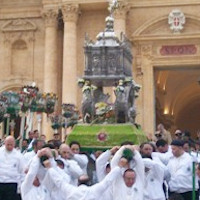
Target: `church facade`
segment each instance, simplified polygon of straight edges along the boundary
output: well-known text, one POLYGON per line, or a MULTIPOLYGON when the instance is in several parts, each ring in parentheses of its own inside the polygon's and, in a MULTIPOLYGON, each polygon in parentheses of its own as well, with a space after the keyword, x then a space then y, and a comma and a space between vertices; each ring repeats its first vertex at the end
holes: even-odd
MULTIPOLYGON (((163 123, 167 129, 173 130, 177 128, 184 129, 188 129, 194 132, 198 129, 198 124, 200 104, 200 87, 198 83, 200 76, 200 4, 198 0, 167 0, 163 1, 159 0, 119 0, 119 8, 114 12, 115 24, 114 30, 119 37, 121 32, 125 33, 127 37, 131 40, 133 47, 133 77, 136 82, 142 86, 137 101, 137 123, 139 123, 147 134, 153 134, 156 128, 156 124, 163 123)), ((59 99, 59 103, 73 103, 80 108, 81 104, 81 91, 77 85, 77 79, 83 75, 84 71, 84 52, 83 47, 86 32, 94 41, 97 34, 105 28, 105 19, 108 14, 108 1, 103 0, 1 0, 0 1, 0 91, 13 90, 18 90, 24 85, 36 82, 41 91, 46 92, 52 92, 57 94, 59 99)), ((43 132, 48 132, 48 123, 45 117, 43 119, 43 132)), ((108 88, 108 92, 111 92, 112 88, 108 88)))

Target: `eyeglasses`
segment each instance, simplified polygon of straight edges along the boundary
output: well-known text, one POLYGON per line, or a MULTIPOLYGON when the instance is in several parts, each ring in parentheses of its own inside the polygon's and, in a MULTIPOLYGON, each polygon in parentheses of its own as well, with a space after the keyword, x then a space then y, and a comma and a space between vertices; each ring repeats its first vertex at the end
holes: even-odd
POLYGON ((175 136, 182 136, 182 133, 175 133, 175 136))
POLYGON ((155 134, 156 137, 161 137, 163 135, 159 134, 155 134))

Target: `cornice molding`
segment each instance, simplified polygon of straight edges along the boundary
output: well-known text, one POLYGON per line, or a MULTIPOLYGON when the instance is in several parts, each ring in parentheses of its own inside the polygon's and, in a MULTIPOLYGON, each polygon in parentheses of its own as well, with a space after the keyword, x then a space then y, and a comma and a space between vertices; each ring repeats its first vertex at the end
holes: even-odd
POLYGON ((194 34, 182 34, 180 38, 180 35, 174 35, 168 36, 170 35, 165 35, 161 36, 157 35, 151 36, 153 35, 147 36, 149 35, 145 36, 139 36, 133 37, 132 36, 131 41, 135 42, 136 41, 154 41, 158 40, 156 41, 163 40, 177 40, 175 41, 181 40, 185 40, 189 39, 187 40, 196 39, 200 39, 200 35, 196 33, 194 34))
MULTIPOLYGON (((135 7, 153 7, 170 6, 179 6, 184 5, 182 6, 189 5, 199 5, 199 0, 183 0, 178 2, 176 1, 168 0, 162 1, 164 0, 120 0, 124 2, 126 2, 125 1, 130 4, 130 6, 134 8, 135 7)), ((96 3, 108 3, 108 0, 61 0, 62 2, 69 3, 85 4, 96 3)))
POLYGON ((160 0, 150 0, 152 1, 148 0, 128 0, 128 1, 130 4, 131 8, 146 7, 155 7, 172 6, 185 6, 190 5, 188 6, 195 5, 199 5, 199 0, 184 0, 177 2, 178 1, 164 0, 166 1, 160 0))

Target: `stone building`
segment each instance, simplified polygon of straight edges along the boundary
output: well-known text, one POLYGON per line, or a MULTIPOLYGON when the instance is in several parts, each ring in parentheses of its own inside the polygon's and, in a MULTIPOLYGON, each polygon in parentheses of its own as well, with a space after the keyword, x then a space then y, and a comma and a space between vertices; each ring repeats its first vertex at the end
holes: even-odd
MULTIPOLYGON (((199 0, 125 0, 119 0, 119 7, 115 12, 115 32, 119 37, 121 32, 125 33, 132 42, 133 46, 133 66, 134 80, 143 87, 137 100, 137 108, 138 112, 137 121, 143 128, 146 133, 154 133, 157 124, 161 122, 168 128, 172 130, 176 128, 184 129, 188 129, 194 132, 199 129, 200 89, 198 82, 200 75, 200 4, 199 0)), ((84 65, 84 53, 83 49, 85 33, 95 40, 96 35, 105 28, 105 18, 108 14, 108 0, 0 0, 0 91, 11 90, 17 90, 22 86, 35 81, 43 92, 52 92, 57 93, 61 102, 67 102, 74 103, 80 107, 81 97, 81 92, 77 85, 77 79, 83 75, 84 65)), ((43 120, 43 133, 47 130, 46 121, 46 117, 43 120)))

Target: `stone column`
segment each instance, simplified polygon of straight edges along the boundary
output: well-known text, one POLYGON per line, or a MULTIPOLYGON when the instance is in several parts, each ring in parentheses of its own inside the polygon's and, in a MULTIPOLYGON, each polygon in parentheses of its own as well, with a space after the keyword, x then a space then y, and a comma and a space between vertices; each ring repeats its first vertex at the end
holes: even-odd
MULTIPOLYGON (((54 8, 56 9, 45 9, 42 14, 43 17, 45 21, 45 42, 44 69, 44 75, 43 92, 48 93, 48 92, 52 92, 56 94, 58 93, 58 87, 57 89, 58 81, 58 76, 57 49, 58 46, 57 41, 57 35, 58 19, 57 21, 58 13, 58 9, 54 8)), ((51 127, 51 125, 50 120, 47 120, 46 114, 43 114, 42 119, 42 134, 44 134, 47 136, 47 140, 52 139, 53 131, 51 127)))
POLYGON ((43 13, 42 13, 45 20, 45 47, 44 66, 44 84, 43 91, 46 92, 52 92, 57 94, 57 78, 58 74, 57 65, 57 31, 58 21, 57 23, 58 10, 56 9, 47 9, 49 10, 44 10, 43 13))
POLYGON ((64 23, 64 33, 63 64, 63 70, 62 91, 62 102, 65 103, 72 103, 76 105, 77 105, 77 23, 79 10, 79 6, 76 4, 66 4, 62 6, 62 10, 64 23))
MULTIPOLYGON (((127 3, 123 1, 119 1, 118 3, 118 7, 114 12, 114 29, 115 33, 120 40, 121 33, 126 33, 126 17, 128 9, 127 4, 127 3)), ((110 95, 111 101, 114 102, 115 102, 116 97, 113 91, 114 91, 114 90, 113 86, 112 88, 107 88, 107 91, 104 93, 109 93, 110 95)))
POLYGON ((143 111, 142 115, 143 115, 144 130, 147 134, 152 133, 150 134, 154 134, 155 130, 155 105, 154 101, 155 97, 154 90, 154 78, 152 60, 152 46, 150 45, 145 45, 141 47, 142 60, 143 76, 143 85, 142 89, 143 95, 143 111))
POLYGON ((120 36, 121 32, 126 33, 126 18, 128 10, 128 3, 123 1, 119 1, 119 5, 117 9, 115 10, 114 15, 114 29, 116 34, 120 39, 120 36))

